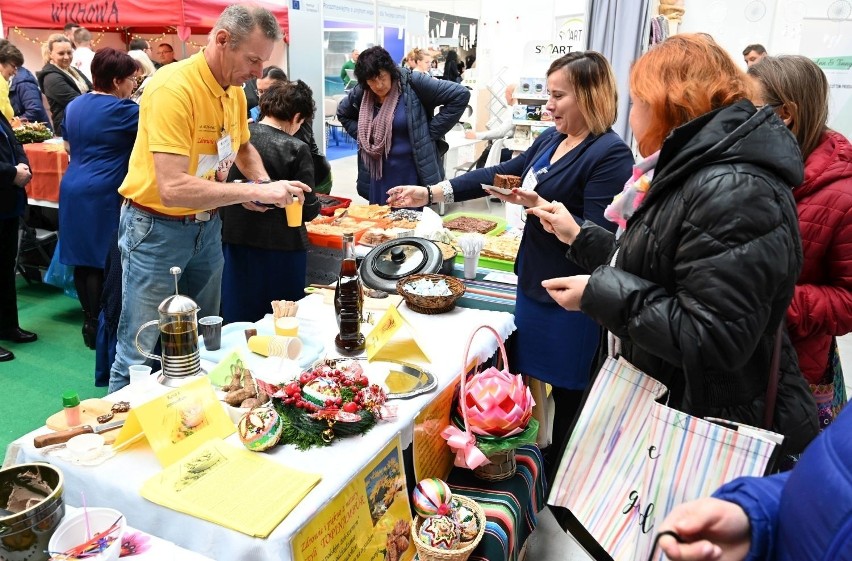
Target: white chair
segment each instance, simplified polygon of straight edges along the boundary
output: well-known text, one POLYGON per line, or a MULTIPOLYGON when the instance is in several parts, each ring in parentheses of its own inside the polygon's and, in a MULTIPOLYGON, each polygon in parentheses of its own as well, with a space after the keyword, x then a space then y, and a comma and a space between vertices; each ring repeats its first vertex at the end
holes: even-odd
MULTIPOLYGON (((486 159, 484 166, 486 168, 499 164, 505 140, 504 138, 499 138, 493 142, 486 159)), ((491 211, 491 195, 485 197, 486 205, 489 212, 491 211)), ((487 186, 483 184, 483 188, 487 186)), ((502 199, 500 203, 503 203, 502 199)))
POLYGON ((324 116, 327 132, 326 144, 327 144, 328 138, 333 135, 335 140, 335 145, 339 146, 338 130, 346 134, 346 133, 336 116, 337 108, 339 101, 329 97, 325 97, 323 102, 324 116))

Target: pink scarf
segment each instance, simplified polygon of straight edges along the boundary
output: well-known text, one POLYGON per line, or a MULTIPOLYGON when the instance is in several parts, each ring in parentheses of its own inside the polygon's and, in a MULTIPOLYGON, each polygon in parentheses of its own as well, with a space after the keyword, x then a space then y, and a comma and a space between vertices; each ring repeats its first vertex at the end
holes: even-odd
POLYGON ((358 125, 358 143, 361 149, 361 157, 368 169, 372 179, 381 179, 383 161, 390 152, 392 140, 392 124, 396 107, 400 98, 400 89, 398 83, 394 83, 379 110, 374 117, 374 107, 378 101, 377 97, 369 87, 365 88, 359 112, 358 125))

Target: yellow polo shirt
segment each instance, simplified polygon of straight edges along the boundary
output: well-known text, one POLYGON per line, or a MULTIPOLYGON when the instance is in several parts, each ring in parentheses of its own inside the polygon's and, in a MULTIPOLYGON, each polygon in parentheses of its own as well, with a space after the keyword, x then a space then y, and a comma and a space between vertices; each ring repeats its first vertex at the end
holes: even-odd
POLYGON ((216 170, 219 164, 217 142, 225 132, 230 133, 232 150, 235 155, 240 146, 249 140, 245 94, 241 87, 231 86, 224 90, 216 81, 203 55, 203 51, 185 60, 164 66, 152 77, 141 98, 139 128, 130 159, 128 173, 119 189, 121 195, 137 203, 169 215, 186 215, 208 210, 179 207, 165 207, 161 200, 152 157, 155 152, 176 154, 189 157, 189 174, 215 181, 225 181, 227 170, 216 170))

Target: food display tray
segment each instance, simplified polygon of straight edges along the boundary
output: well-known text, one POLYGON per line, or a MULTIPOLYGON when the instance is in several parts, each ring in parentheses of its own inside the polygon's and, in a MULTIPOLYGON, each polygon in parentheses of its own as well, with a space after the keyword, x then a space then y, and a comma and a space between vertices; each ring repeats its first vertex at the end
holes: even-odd
MULTIPOLYGON (((506 272, 514 272, 515 262, 480 255, 478 262, 478 267, 483 268, 506 272)), ((455 257, 455 263, 462 265, 464 264, 464 256, 460 254, 455 257)))
MULTIPOLYGON (((506 230, 507 226, 507 221, 502 218, 490 215, 484 214, 465 212, 456 212, 443 217, 443 222, 445 223, 459 217, 466 217, 495 222, 497 225, 484 235, 497 236, 506 230)), ((455 235, 460 235, 464 232, 450 231, 455 235)))

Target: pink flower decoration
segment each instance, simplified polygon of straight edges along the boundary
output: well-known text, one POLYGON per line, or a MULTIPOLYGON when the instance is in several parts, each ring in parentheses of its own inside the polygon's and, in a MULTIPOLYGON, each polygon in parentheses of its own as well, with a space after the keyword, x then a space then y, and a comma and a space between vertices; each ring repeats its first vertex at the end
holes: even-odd
POLYGON ((526 428, 532 415, 532 409, 534 402, 529 389, 524 382, 521 375, 514 375, 492 367, 475 376, 467 383, 465 395, 461 396, 467 408, 467 416, 470 429, 474 434, 498 437, 512 436, 521 432, 526 428))
POLYGON ((122 540, 120 557, 126 557, 140 554, 149 550, 151 546, 150 541, 150 536, 139 532, 134 532, 130 533, 127 533, 123 536, 122 540))

